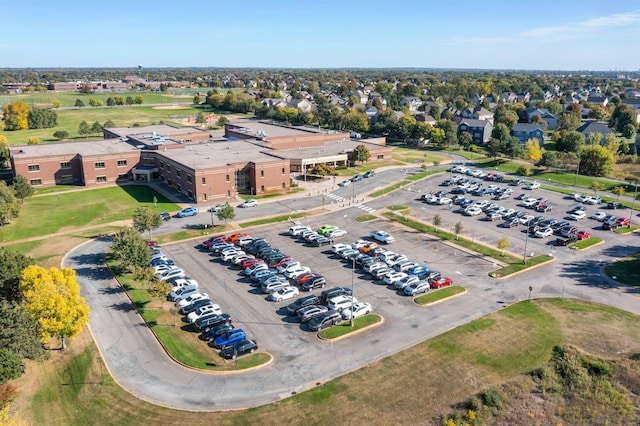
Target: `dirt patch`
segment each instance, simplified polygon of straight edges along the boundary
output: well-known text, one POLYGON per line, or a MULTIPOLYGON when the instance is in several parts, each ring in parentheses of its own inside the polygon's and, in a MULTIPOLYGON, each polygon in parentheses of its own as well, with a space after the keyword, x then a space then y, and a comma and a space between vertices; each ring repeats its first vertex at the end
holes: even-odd
POLYGON ((163 110, 175 110, 188 109, 191 107, 184 105, 164 105, 162 106, 158 106, 152 107, 152 109, 163 110))

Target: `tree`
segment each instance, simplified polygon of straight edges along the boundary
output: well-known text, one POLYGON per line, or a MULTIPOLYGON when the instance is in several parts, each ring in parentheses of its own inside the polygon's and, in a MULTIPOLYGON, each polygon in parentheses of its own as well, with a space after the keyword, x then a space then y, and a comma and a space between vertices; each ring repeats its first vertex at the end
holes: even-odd
POLYGON ((590 188, 594 191, 594 195, 595 195, 604 188, 603 184, 602 184, 598 181, 595 180, 591 182, 590 188))
POLYGON ((132 97, 131 96, 127 96, 125 100, 125 104, 128 105, 133 105, 134 103, 134 101, 132 97))
POLYGON ((206 116, 204 112, 199 112, 196 117, 196 118, 195 122, 199 124, 205 124, 207 121, 206 116))
POLYGON ((523 150, 517 138, 511 136, 507 141, 502 143, 501 151, 507 156, 511 159, 518 156, 521 156, 523 150))
POLYGON ((217 122, 218 125, 223 127, 223 126, 229 122, 229 119, 225 116, 220 116, 220 117, 217 122))
POLYGON ((505 250, 510 246, 510 242, 508 238, 506 236, 497 241, 497 246, 501 251, 501 256, 504 256, 505 250))
POLYGON ((434 227, 436 230, 437 232, 437 228, 442 224, 442 218, 440 214, 435 214, 432 219, 432 223, 434 227))
POLYGON ((461 132, 459 136, 458 137, 459 144, 464 148, 462 149, 468 150, 472 143, 472 137, 470 133, 466 132, 461 132))
POLYGON ((463 221, 458 221, 454 226, 454 231, 456 236, 456 240, 458 240, 459 236, 459 235, 464 229, 462 222, 463 221))
POLYGON ((75 107, 81 108, 85 107, 85 106, 84 102, 80 99, 76 99, 75 103, 75 107))
POLYGON ((134 228, 128 227, 122 229, 116 233, 113 239, 112 252, 115 258, 125 270, 133 272, 141 268, 145 268, 149 265, 151 254, 146 242, 142 239, 137 231, 134 228))
POLYGON ((358 162, 362 165, 362 164, 370 159, 370 153, 366 146, 361 144, 354 148, 354 150, 350 153, 349 158, 353 163, 358 162))
POLYGON ((115 101, 112 97, 108 97, 106 101, 107 106, 111 107, 115 105, 115 101))
POLYGON ((8 167, 8 163, 10 158, 9 151, 9 143, 7 137, 3 135, 0 135, 0 167, 8 167))
POLYGON ((532 175, 532 170, 530 166, 528 165, 522 165, 517 169, 516 174, 520 175, 521 176, 527 177, 532 175))
POLYGON ((556 149, 559 151, 578 153, 580 152, 585 143, 585 135, 575 131, 571 131, 567 133, 556 142, 556 149))
POLYGON ((52 108, 60 108, 61 106, 61 101, 57 99, 53 99, 51 104, 52 108))
POLYGON ((13 188, 8 186, 5 181, 0 180, 0 226, 4 224, 10 223, 12 219, 18 216, 20 209, 20 203, 16 197, 13 188))
POLYGON ((20 253, 0 246, 0 299, 10 301, 20 301, 21 297, 18 288, 20 277, 23 270, 27 267, 34 264, 35 260, 20 253))
POLYGON ((103 126, 97 121, 93 123, 90 128, 90 133, 93 134, 97 134, 102 133, 103 130, 103 126))
POLYGON ((79 125, 78 132, 79 135, 84 136, 89 135, 91 132, 90 127, 87 122, 83 120, 79 125))
POLYGON ((235 217, 235 212, 233 207, 227 202, 225 204, 216 211, 216 216, 217 216, 219 220, 224 221, 226 225, 227 220, 233 220, 235 217))
POLYGON ((202 102, 202 100, 200 96, 196 94, 193 98, 193 104, 198 105, 202 102))
POLYGON ((614 161, 615 162, 613 153, 612 153, 604 147, 599 145, 588 145, 581 151, 579 169, 582 174, 593 176, 610 176, 613 172, 614 161))
POLYGON ((527 159, 533 162, 538 162, 542 157, 540 146, 538 140, 534 138, 528 140, 525 144, 525 148, 526 154, 527 159))
POLYGON ((23 371, 22 361, 21 358, 10 350, 5 348, 0 348, 0 384, 3 384, 10 380, 15 379, 21 376, 23 371))
POLYGON ((140 105, 144 103, 144 99, 143 95, 136 95, 134 98, 134 103, 138 105, 140 105))
POLYGON ((103 128, 108 128, 115 127, 115 123, 111 120, 108 120, 103 124, 103 128))
POLYGON ((9 350, 20 358, 37 359, 44 357, 46 353, 39 339, 39 333, 38 324, 25 308, 24 306, 15 302, 9 302, 5 300, 0 302, 0 347, 5 348, 9 350))
POLYGON ((140 233, 148 231, 150 238, 151 236, 151 231, 158 228, 162 223, 162 218, 156 213, 152 212, 149 208, 145 207, 138 207, 135 211, 133 218, 133 227, 140 233))
POLYGON ((57 114, 55 111, 39 108, 33 108, 28 115, 28 129, 35 129, 52 128, 57 126, 57 114))
POLYGON ((23 296, 26 309, 39 325, 41 342, 46 343, 54 336, 60 337, 62 341, 62 349, 66 349, 66 338, 72 338, 76 336, 88 321, 89 308, 85 301, 80 295, 80 288, 76 280, 76 272, 70 268, 52 268, 48 269, 38 266, 29 266, 23 271, 19 286, 19 289, 23 296))
POLYGON ((30 145, 37 145, 41 142, 39 138, 35 137, 31 136, 33 137, 29 137, 27 144, 30 145))
POLYGON ((617 201, 619 201, 620 196, 625 194, 625 190, 623 186, 617 186, 611 189, 611 193, 612 193, 617 196, 616 202, 617 201))
POLYGON ((22 204, 24 203, 24 199, 33 195, 35 191, 33 187, 29 183, 25 177, 21 175, 17 175, 13 181, 12 186, 14 190, 16 197, 20 199, 22 204))
POLYGON ((501 144, 500 140, 492 137, 486 145, 486 147, 487 155, 491 157, 497 158, 497 157, 500 152, 501 148, 501 144))
POLYGON ((97 104, 96 100, 92 97, 90 97, 88 101, 89 106, 93 107, 97 106, 97 104))
POLYGON ((3 105, 3 112, 4 114, 3 119, 5 127, 4 127, 6 131, 23 130, 29 128, 28 120, 30 109, 28 105, 21 101, 11 103, 7 103, 3 105))
POLYGON ((60 140, 66 139, 70 136, 68 131, 57 131, 53 133, 53 137, 60 140))
POLYGON ((121 106, 125 104, 125 100, 122 96, 118 95, 114 95, 113 99, 115 104, 121 106))

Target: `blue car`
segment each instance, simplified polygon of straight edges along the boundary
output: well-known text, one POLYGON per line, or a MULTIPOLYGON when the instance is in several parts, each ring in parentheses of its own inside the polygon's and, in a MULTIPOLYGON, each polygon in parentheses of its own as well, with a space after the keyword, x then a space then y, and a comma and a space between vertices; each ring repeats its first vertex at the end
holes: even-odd
POLYGON ((198 208, 194 207, 187 207, 177 212, 177 217, 181 218, 183 217, 194 216, 198 214, 198 208))
POLYGON ((229 331, 218 337, 214 339, 212 347, 217 348, 223 348, 230 345, 243 340, 247 338, 245 332, 241 329, 235 329, 229 331))
POLYGON ((408 274, 411 275, 421 276, 426 274, 430 271, 428 267, 426 266, 419 265, 412 268, 407 271, 408 274))
POLYGON ((152 260, 150 264, 150 266, 154 267, 159 265, 164 264, 170 266, 174 265, 175 264, 173 260, 167 259, 166 260, 159 258, 155 258, 157 259, 152 260))

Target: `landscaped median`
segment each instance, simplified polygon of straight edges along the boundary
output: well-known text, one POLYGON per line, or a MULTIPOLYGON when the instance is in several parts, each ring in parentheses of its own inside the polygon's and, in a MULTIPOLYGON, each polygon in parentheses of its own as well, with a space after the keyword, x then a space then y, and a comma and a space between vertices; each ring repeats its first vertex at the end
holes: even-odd
POLYGON ((465 288, 461 286, 450 286, 431 292, 427 293, 415 298, 414 302, 420 305, 427 305, 439 302, 448 298, 453 297, 466 292, 465 288))
POLYGON ((622 259, 607 266, 605 269, 606 274, 612 279, 622 284, 630 285, 636 287, 640 286, 640 252, 637 253, 622 259))
POLYGON ((341 338, 353 333, 358 332, 370 327, 377 325, 383 321, 383 317, 379 315, 371 313, 354 319, 354 325, 352 328, 349 321, 344 321, 341 323, 323 330, 318 333, 319 337, 324 340, 333 340, 341 338))
POLYGON ((108 255, 106 263, 112 271, 132 302, 136 307, 167 353, 177 362, 185 366, 196 369, 215 372, 236 371, 257 367, 269 363, 272 358, 269 353, 260 352, 238 358, 232 361, 228 361, 220 357, 217 350, 210 348, 206 342, 200 340, 192 324, 184 323, 174 306, 172 302, 166 302, 166 296, 154 297, 148 285, 137 281, 131 273, 125 273, 116 261, 108 255))
POLYGON ((419 172, 412 175, 406 178, 401 181, 379 190, 367 195, 373 198, 379 197, 404 186, 411 184, 428 176, 433 175, 439 173, 444 173, 444 170, 429 170, 427 171, 419 172))
POLYGON ((274 223, 278 223, 288 221, 294 219, 304 218, 304 217, 319 213, 320 212, 314 211, 309 212, 302 212, 282 215, 266 218, 240 223, 239 225, 242 229, 257 226, 274 223))
POLYGON ((528 258, 524 264, 521 258, 508 254, 504 254, 500 251, 479 243, 475 242, 445 231, 437 229, 430 225, 421 222, 412 217, 402 216, 391 212, 387 212, 383 215, 390 219, 421 232, 434 236, 466 249, 491 258, 506 264, 505 266, 490 273, 489 276, 496 278, 504 278, 516 273, 519 273, 529 268, 539 266, 556 259, 553 256, 543 255, 528 258))
POLYGON ((575 249, 583 250, 600 244, 604 242, 604 240, 600 238, 592 237, 585 239, 577 242, 569 246, 570 248, 575 249))

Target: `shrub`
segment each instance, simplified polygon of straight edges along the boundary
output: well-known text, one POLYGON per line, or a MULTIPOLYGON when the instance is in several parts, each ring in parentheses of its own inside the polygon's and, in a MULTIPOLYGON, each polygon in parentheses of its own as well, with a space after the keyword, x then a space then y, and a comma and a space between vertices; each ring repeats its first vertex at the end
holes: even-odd
POLYGON ((518 175, 527 177, 532 175, 532 170, 530 166, 524 165, 518 168, 516 172, 518 175))
POLYGON ((0 409, 4 408, 17 397, 18 393, 17 388, 13 385, 8 383, 0 384, 0 409))
POLYGON ((9 380, 14 379, 20 377, 23 372, 23 368, 21 358, 12 351, 11 350, 2 348, 0 351, 0 383, 4 383, 9 380))
POLYGON ((484 404, 489 407, 499 409, 503 407, 504 403, 503 396, 497 390, 489 389, 482 392, 481 397, 484 404))

